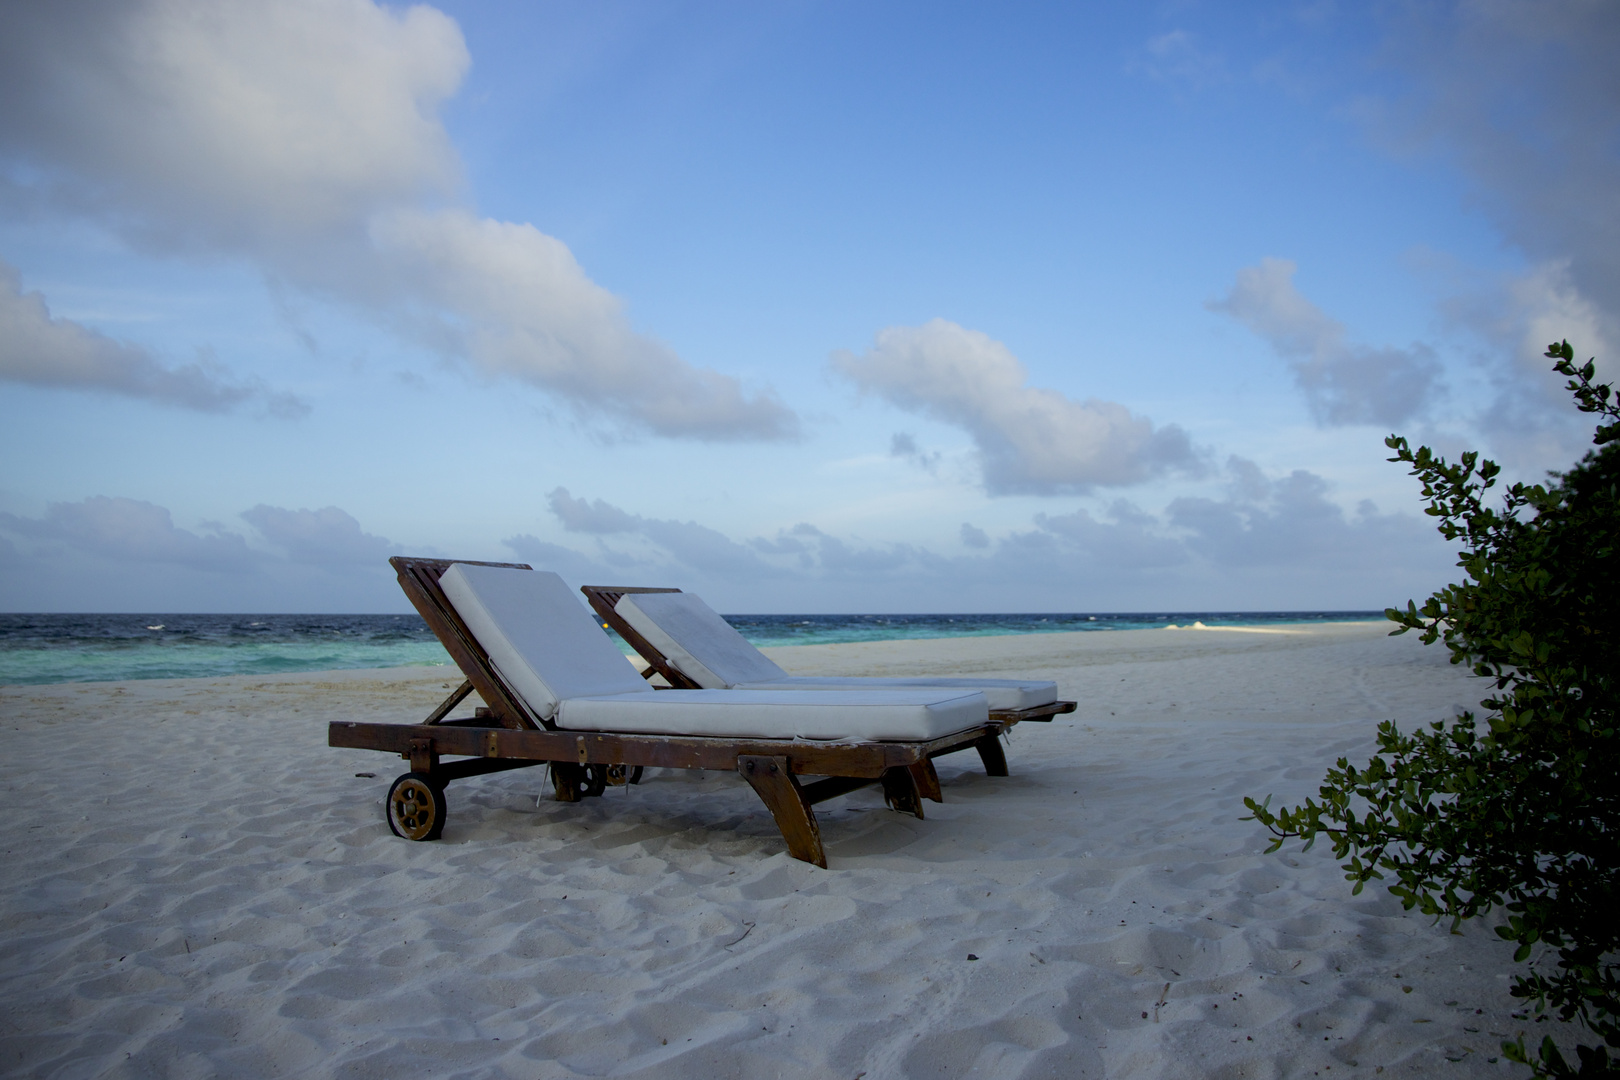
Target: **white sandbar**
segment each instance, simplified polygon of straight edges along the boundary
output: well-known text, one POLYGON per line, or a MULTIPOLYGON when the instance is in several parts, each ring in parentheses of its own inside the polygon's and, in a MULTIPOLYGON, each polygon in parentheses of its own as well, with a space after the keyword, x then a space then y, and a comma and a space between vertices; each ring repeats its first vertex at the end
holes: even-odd
POLYGON ((875 788, 818 807, 832 869, 791 861, 763 805, 735 775, 652 771, 643 784, 571 805, 542 798, 538 769, 453 783, 442 841, 410 844, 389 834, 380 806, 399 759, 325 746, 328 720, 416 721, 460 676, 447 668, 0 689, 6 868, 0 879, 0 1074, 25 1076, 854 1078, 927 1077, 1230 1077, 1496 1074, 1499 1038, 1530 1026, 1510 1017, 1511 948, 1479 925, 1453 937, 1374 888, 1353 899, 1327 849, 1265 855, 1266 834, 1241 818, 1243 794, 1305 797, 1338 755, 1367 756, 1379 720, 1415 726, 1473 704, 1486 690, 1410 636, 1390 640, 1381 624, 1336 624, 1268 635, 1154 630, 817 646, 771 650, 795 674, 974 674, 1055 678, 1080 713, 1013 733, 1008 778, 986 778, 972 753, 940 760, 945 800, 921 821, 886 810, 875 788))

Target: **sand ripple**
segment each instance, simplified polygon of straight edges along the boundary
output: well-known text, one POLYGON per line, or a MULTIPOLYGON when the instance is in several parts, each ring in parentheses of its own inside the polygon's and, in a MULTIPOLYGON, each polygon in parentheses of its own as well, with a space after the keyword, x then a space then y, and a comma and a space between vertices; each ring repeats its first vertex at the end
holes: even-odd
POLYGON ((323 745, 329 718, 409 720, 442 694, 442 670, 14 689, 2 691, 7 870, 0 891, 0 1063, 9 1076, 440 1077, 1242 1077, 1495 1074, 1499 1038, 1529 1026, 1510 1015, 1508 949, 1480 926, 1452 936, 1374 891, 1352 899, 1326 851, 1263 856, 1264 837, 1240 816, 1245 793, 1309 794, 1332 756, 1367 752, 1378 719, 1428 720, 1478 696, 1438 653, 1366 628, 1317 628, 1302 636, 1126 633, 952 642, 780 650, 806 673, 853 662, 896 674, 940 665, 1055 677, 1084 704, 1078 718, 1018 729, 1008 750, 1014 776, 988 779, 965 757, 941 763, 946 801, 921 821, 888 812, 865 790, 821 808, 831 871, 791 861, 756 797, 732 775, 650 771, 645 784, 573 806, 537 799, 539 772, 512 772, 452 785, 444 840, 416 845, 393 838, 381 820, 381 800, 400 762, 323 745))

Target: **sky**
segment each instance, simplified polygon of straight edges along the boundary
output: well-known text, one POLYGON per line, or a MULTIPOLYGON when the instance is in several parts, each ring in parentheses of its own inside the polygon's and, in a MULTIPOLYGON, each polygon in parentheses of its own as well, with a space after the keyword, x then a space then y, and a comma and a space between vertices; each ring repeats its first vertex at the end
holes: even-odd
POLYGON ((1384 438, 1395 432, 1451 456, 1476 448, 1519 480, 1571 465, 1592 434, 1542 353, 1562 338, 1609 375, 1620 336, 1620 6, 1609 0, 1212 4, 813 2, 453 2, 405 7, 356 0, 20 0, 0 10, 0 611, 387 612, 409 610, 385 561, 390 554, 527 562, 580 583, 681 586, 729 613, 1372 610, 1422 597, 1461 574, 1384 438))

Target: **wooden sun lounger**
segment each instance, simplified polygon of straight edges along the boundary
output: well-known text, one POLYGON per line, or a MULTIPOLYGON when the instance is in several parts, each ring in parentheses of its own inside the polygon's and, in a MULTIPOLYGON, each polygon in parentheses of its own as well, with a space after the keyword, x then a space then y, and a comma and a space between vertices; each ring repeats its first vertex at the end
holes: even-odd
MULTIPOLYGON (((443 792, 449 781, 510 769, 548 765, 557 800, 568 802, 602 794, 607 786, 635 783, 644 767, 735 770, 753 787, 773 816, 793 857, 826 868, 826 855, 812 806, 869 785, 880 784, 890 808, 923 817, 922 800, 942 801, 933 757, 971 747, 978 749, 992 775, 1007 775, 997 721, 927 742, 819 742, 583 732, 536 725, 442 591, 438 579, 456 560, 392 557, 390 561, 406 594, 467 678, 419 724, 330 722, 329 746, 399 753, 411 766, 391 787, 385 812, 392 831, 410 840, 431 840, 441 835, 447 810, 443 792), (475 689, 486 703, 471 716, 453 719, 448 716, 475 689), (823 777, 801 784, 799 776, 823 777)), ((528 570, 527 564, 481 563, 474 564, 528 570)))
MULTIPOLYGON (((660 675, 674 688, 697 688, 698 684, 678 669, 615 609, 625 594, 674 593, 682 590, 671 588, 613 586, 582 586, 581 590, 600 619, 624 639, 649 665, 642 675, 649 679, 660 675)), ((1049 722, 1054 716, 1072 713, 1078 708, 1076 701, 1059 701, 1023 709, 991 709, 990 718, 1003 733, 1021 721, 1049 722)), ((988 776, 1007 776, 1005 759, 998 742, 990 754, 981 749, 988 776)))

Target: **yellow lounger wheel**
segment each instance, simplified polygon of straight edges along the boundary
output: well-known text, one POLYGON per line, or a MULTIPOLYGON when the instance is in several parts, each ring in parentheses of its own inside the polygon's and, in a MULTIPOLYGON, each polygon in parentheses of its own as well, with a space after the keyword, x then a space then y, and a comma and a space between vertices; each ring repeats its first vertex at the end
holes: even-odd
POLYGON ((413 771, 402 775, 392 784, 387 797, 386 812, 389 825, 395 835, 414 841, 436 840, 441 835, 447 812, 447 807, 442 788, 431 781, 427 774, 413 771))

